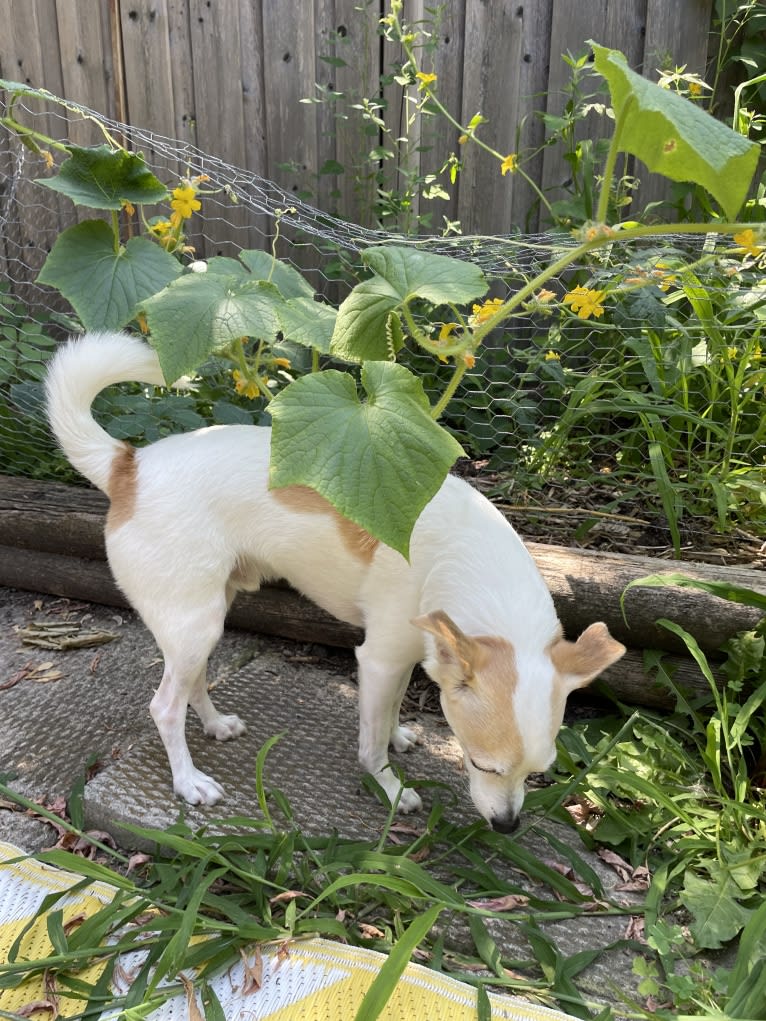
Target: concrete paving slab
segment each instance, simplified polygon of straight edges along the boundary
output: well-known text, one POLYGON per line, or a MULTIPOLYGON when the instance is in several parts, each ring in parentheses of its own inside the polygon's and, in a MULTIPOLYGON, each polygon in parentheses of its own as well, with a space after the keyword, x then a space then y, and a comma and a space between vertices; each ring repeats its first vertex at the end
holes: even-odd
MULTIPOLYGON (((230 815, 258 816, 254 777, 256 757, 264 742, 277 733, 284 735, 267 757, 266 785, 280 789, 290 801, 297 824, 308 834, 329 834, 334 828, 344 837, 376 839, 387 813, 361 786, 356 756, 357 709, 353 654, 228 630, 211 660, 209 679, 214 685, 214 699, 223 711, 237 711, 247 723, 248 733, 235 742, 219 743, 205 738, 195 718, 186 726, 196 765, 216 776, 226 789, 226 799, 214 808, 188 808, 174 798, 166 757, 147 709, 162 669, 153 641, 134 614, 6 590, 0 602, 0 773, 16 776, 11 785, 33 799, 66 795, 93 755, 104 766, 85 787, 86 825, 113 833, 125 847, 138 845, 124 830, 125 823, 161 829, 176 821, 181 811, 192 826, 230 815), (68 619, 116 633, 119 639, 106 645, 63 652, 23 646, 15 629, 34 619, 68 619), (4 688, 24 667, 49 664, 61 679, 38 684, 31 675, 4 688)), ((393 756, 411 780, 438 781, 448 786, 442 800, 455 796, 448 817, 459 824, 477 819, 460 768, 461 755, 457 743, 438 714, 422 713, 414 721, 423 743, 407 755, 393 756)), ((608 944, 623 936, 628 918, 583 917, 558 923, 550 931, 566 954, 608 944)), ((631 949, 606 953, 583 977, 582 988, 601 1000, 617 1000, 617 991, 634 987, 631 949)), ((0 835, 33 852, 45 844, 45 826, 0 805, 0 835)), ((492 933, 510 957, 529 957, 529 950, 513 924, 493 920, 492 933)), ((562 828, 556 832, 595 868, 608 888, 619 881, 595 856, 588 856, 573 832, 562 828)), ((549 845, 532 831, 523 838, 537 856, 551 857, 549 845)), ((449 937, 458 946, 465 935, 454 925, 449 937)), ((421 792, 429 803, 433 790, 421 792)))

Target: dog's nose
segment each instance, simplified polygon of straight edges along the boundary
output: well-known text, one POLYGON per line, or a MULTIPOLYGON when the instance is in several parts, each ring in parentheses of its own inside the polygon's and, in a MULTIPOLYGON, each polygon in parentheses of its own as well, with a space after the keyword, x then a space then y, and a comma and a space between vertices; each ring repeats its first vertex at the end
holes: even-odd
POLYGON ((520 821, 519 815, 509 815, 505 816, 493 816, 490 821, 490 825, 494 831, 506 834, 513 833, 518 828, 520 821))

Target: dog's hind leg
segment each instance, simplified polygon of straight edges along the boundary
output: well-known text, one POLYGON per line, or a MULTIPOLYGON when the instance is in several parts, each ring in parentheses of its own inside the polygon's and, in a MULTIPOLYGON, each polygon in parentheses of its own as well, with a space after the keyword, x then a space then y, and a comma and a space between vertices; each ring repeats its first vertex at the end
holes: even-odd
POLYGON ((190 694, 189 703, 200 718, 205 735, 220 741, 235 739, 245 733, 247 725, 235 714, 224 714, 217 710, 209 694, 207 684, 207 663, 199 673, 194 683, 190 694))
MULTIPOLYGON (((205 735, 221 741, 234 739, 246 732, 246 724, 235 714, 224 714, 218 711, 212 701, 207 686, 207 661, 200 671, 192 686, 189 699, 189 703, 197 714, 201 721, 205 735)), ((229 584, 226 588, 226 608, 228 612, 236 592, 235 587, 229 584)))
POLYGON ((398 810, 404 812, 414 811, 422 807, 421 799, 414 790, 402 786, 389 764, 388 747, 390 742, 398 752, 405 750, 415 743, 415 734, 399 726, 399 710, 415 661, 405 656, 395 659, 383 658, 376 654, 373 643, 369 638, 356 650, 359 672, 359 760, 363 769, 371 774, 384 790, 393 804, 398 797, 398 810))
POLYGON ((215 804, 223 795, 223 789, 217 781, 194 766, 185 736, 185 726, 188 704, 192 703, 199 712, 208 713, 208 722, 221 719, 205 690, 204 697, 199 697, 199 686, 205 687, 207 660, 222 634, 226 608, 225 601, 221 598, 219 606, 194 607, 174 605, 173 620, 163 619, 162 625, 146 620, 164 656, 165 666, 162 680, 151 702, 150 709, 166 751, 171 769, 175 793, 191 804, 215 804))

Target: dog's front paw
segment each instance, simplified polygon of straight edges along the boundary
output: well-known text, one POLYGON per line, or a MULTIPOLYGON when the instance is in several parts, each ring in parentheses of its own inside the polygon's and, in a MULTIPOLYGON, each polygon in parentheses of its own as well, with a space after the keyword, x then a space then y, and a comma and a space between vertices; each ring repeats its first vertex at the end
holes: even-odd
POLYGON ((409 750, 419 743, 420 739, 418 735, 412 730, 403 726, 396 726, 393 731, 390 740, 391 746, 398 752, 405 752, 409 750))
POLYGON ((213 720, 204 725, 204 731, 206 735, 220 741, 225 741, 234 739, 242 735, 246 730, 246 726, 242 720, 236 715, 232 714, 228 715, 222 714, 218 714, 213 720))
POLYGON ((224 795, 224 789, 214 778, 198 770, 194 769, 186 775, 174 779, 174 792, 191 805, 215 805, 224 795))
POLYGON ((397 811, 404 814, 420 811, 423 807, 421 797, 411 788, 402 788, 401 793, 397 807, 397 811))

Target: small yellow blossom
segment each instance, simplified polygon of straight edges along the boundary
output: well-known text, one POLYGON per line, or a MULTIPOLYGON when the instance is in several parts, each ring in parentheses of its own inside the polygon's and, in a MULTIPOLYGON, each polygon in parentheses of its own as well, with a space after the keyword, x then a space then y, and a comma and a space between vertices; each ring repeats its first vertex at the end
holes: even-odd
POLYGON ((507 172, 515 173, 518 168, 518 157, 516 153, 512 153, 504 158, 501 163, 501 174, 504 176, 507 172))
POLYGON ((468 134, 461 134, 458 139, 458 144, 461 145, 465 144, 468 140, 469 137, 468 134))
POLYGON ((756 345, 751 355, 750 362, 755 363, 760 362, 762 358, 762 351, 760 343, 756 343, 756 345))
POLYGON ((606 292, 587 288, 581 285, 564 295, 563 300, 565 304, 569 304, 573 312, 577 313, 578 317, 582 319, 587 319, 591 316, 600 317, 604 313, 603 302, 606 292))
POLYGON ((47 150, 41 150, 39 153, 45 164, 47 169, 51 169, 55 166, 55 162, 54 158, 51 153, 47 150))
POLYGON ((171 220, 165 219, 164 220, 160 220, 150 225, 149 232, 155 236, 160 238, 167 234, 172 228, 171 220))
POLYGON ((733 236, 734 242, 741 247, 742 253, 755 257, 761 255, 763 251, 763 247, 758 243, 759 239, 752 228, 748 228, 733 236))
POLYGON ((730 346, 726 348, 726 354, 728 359, 733 360, 737 355, 738 351, 737 347, 730 346))
POLYGON ((552 350, 548 350, 544 356, 544 361, 560 361, 560 354, 552 350))
POLYGON ((178 216, 182 219, 188 219, 193 213, 201 208, 201 203, 196 197, 196 188, 187 182, 175 188, 172 193, 171 207, 178 216))
POLYGON ((554 291, 544 288, 543 287, 535 296, 536 301, 542 304, 546 304, 555 299, 556 295, 554 291))
POLYGON ((431 84, 437 80, 437 75, 433 73, 417 72, 416 77, 419 83, 418 88, 422 91, 428 88, 431 84))
POLYGON ((696 81, 690 81, 688 85, 688 90, 690 97, 696 98, 700 97, 702 93, 702 84, 696 81))
POLYGON ((256 382, 247 378, 243 373, 238 370, 233 370, 232 375, 235 385, 235 390, 239 393, 251 399, 253 399, 259 395, 259 389, 256 382))
POLYGON ((272 360, 276 366, 284 369, 288 369, 291 367, 291 363, 289 359, 284 357, 277 357, 272 360))
POLYGON ((454 322, 442 323, 438 338, 438 342, 444 342, 448 340, 455 329, 459 329, 459 324, 454 322))
POLYGON ((132 216, 135 212, 135 208, 132 203, 127 200, 123 200, 122 204, 122 208, 128 216, 132 216))
POLYGON ((469 321, 472 326, 479 325, 492 317, 502 305, 504 301, 500 298, 489 299, 480 305, 476 304, 472 305, 472 315, 469 321))
POLYGON ((462 357, 463 361, 468 369, 474 368, 476 360, 474 354, 466 351, 462 353, 462 357))

